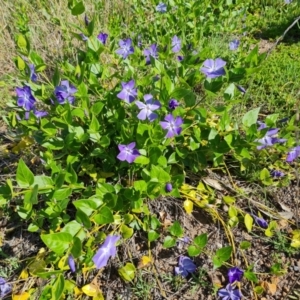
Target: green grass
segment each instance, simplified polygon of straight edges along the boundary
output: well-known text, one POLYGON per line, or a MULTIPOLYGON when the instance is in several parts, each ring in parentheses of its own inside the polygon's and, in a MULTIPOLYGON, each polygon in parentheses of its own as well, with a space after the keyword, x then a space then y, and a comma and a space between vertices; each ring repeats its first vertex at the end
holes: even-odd
POLYGON ((289 116, 296 112, 296 104, 298 101, 300 90, 299 76, 300 70, 300 43, 296 43, 294 44, 280 44, 271 54, 268 59, 264 62, 260 71, 254 76, 253 81, 250 85, 249 90, 248 101, 251 101, 255 105, 262 106, 264 111, 269 112, 281 112, 289 116))

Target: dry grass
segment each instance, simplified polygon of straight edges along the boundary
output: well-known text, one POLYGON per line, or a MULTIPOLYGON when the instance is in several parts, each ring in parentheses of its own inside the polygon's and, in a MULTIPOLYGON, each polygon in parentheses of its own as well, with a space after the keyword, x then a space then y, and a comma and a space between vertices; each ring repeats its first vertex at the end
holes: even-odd
MULTIPOLYGON (((83 27, 83 16, 73 16, 67 6, 68 0, 57 0, 53 1, 43 0, 30 1, 24 0, 1 0, 0 21, 0 64, 2 67, 0 70, 0 79, 9 74, 13 74, 16 69, 13 59, 17 54, 15 43, 16 36, 20 33, 27 35, 31 43, 31 49, 39 53, 48 66, 67 58, 71 60, 75 59, 74 39, 71 33, 72 30, 77 31, 67 24, 72 23, 83 27)), ((101 30, 107 30, 107 23, 111 16, 115 15, 117 12, 124 13, 128 13, 128 5, 125 1, 115 0, 108 1, 102 0, 88 0, 83 2, 85 2, 86 12, 90 19, 94 14, 96 17, 95 33, 101 30)))

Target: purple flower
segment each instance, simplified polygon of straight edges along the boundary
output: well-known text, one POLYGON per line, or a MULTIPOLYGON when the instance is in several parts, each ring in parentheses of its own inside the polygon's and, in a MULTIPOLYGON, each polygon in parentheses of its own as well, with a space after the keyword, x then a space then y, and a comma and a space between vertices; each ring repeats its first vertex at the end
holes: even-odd
POLYGON ((78 34, 80 35, 83 41, 87 41, 88 39, 89 38, 82 33, 78 34))
POLYGON ((220 58, 218 58, 214 60, 212 59, 208 59, 204 61, 203 66, 203 67, 199 70, 207 76, 207 78, 216 78, 225 75, 225 71, 224 67, 226 64, 226 62, 220 58))
POLYGON ((179 261, 178 267, 175 267, 175 273, 176 275, 180 275, 184 277, 187 277, 189 273, 191 273, 195 272, 196 268, 197 268, 193 261, 188 257, 184 256, 180 256, 179 261))
POLYGON ((255 216, 257 215, 252 214, 253 217, 257 225, 263 228, 267 228, 268 226, 268 222, 261 217, 255 216))
POLYGON ((167 183, 165 186, 165 190, 168 194, 169 193, 173 190, 172 184, 171 183, 167 183))
POLYGON ((284 173, 278 170, 272 170, 270 173, 272 177, 277 178, 283 177, 286 175, 284 173))
POLYGON ((134 149, 136 144, 137 143, 133 142, 127 145, 121 145, 123 144, 118 145, 119 150, 120 152, 117 157, 118 159, 122 161, 126 161, 129 163, 135 162, 134 161, 135 159, 140 156, 140 152, 136 149, 134 149))
POLYGON ((87 16, 88 15, 85 15, 84 20, 86 26, 90 25, 89 24, 89 20, 87 16))
MULTIPOLYGON (((254 140, 260 144, 261 145, 257 146, 257 150, 260 150, 265 148, 269 146, 273 146, 276 143, 282 143, 286 142, 286 139, 280 139, 273 136, 276 135, 278 133, 279 129, 277 128, 271 128, 271 129, 267 131, 264 137, 260 139, 258 139, 254 140)), ((263 123, 261 123, 259 128, 264 129, 265 124, 263 123)))
MULTIPOLYGON (((48 112, 43 111, 39 111, 34 108, 33 109, 33 113, 37 118, 41 118, 48 115, 48 112)), ((29 119, 29 115, 30 113, 31 112, 27 111, 25 113, 24 119, 27 120, 29 119)))
POLYGON ((157 46, 156 44, 152 44, 150 47, 144 50, 144 54, 146 57, 146 64, 149 64, 150 62, 150 56, 151 56, 156 59, 157 57, 158 59, 158 51, 157 46))
POLYGON ((242 277, 243 277, 244 271, 237 267, 232 267, 234 268, 230 268, 228 272, 228 278, 230 283, 234 283, 236 281, 241 281, 242 277))
POLYGON ((102 32, 101 31, 97 37, 98 40, 104 45, 105 45, 108 37, 108 34, 102 32))
POLYGON ((35 68, 34 64, 29 64, 28 67, 29 67, 30 75, 30 80, 34 82, 38 81, 37 80, 37 74, 35 72, 35 68))
POLYGON ((232 50, 236 50, 238 47, 240 43, 240 41, 236 39, 235 39, 229 43, 229 49, 232 50))
POLYGON ((141 111, 140 112, 137 117, 140 120, 144 120, 148 119, 151 122, 155 120, 158 116, 155 112, 154 114, 153 111, 159 109, 161 106, 160 102, 154 100, 152 95, 150 94, 145 94, 144 97, 145 103, 139 102, 141 101, 136 101, 136 104, 141 111))
POLYGON ((181 40, 175 35, 172 39, 172 51, 175 53, 179 52, 181 49, 181 40))
POLYGON ((69 255, 68 260, 68 264, 70 269, 72 273, 75 273, 76 271, 76 267, 74 259, 72 255, 69 255))
POLYGON ((293 0, 285 0, 285 4, 290 4, 292 1, 293 0))
POLYGON ((122 56, 124 60, 125 59, 129 56, 129 55, 134 53, 134 49, 132 45, 132 41, 129 37, 128 39, 122 40, 119 41, 119 44, 120 48, 116 50, 116 53, 122 56))
POLYGON ((17 87, 15 91, 16 91, 17 97, 17 104, 19 107, 23 107, 25 110, 29 110, 33 109, 34 106, 36 101, 33 95, 32 94, 31 88, 29 86, 25 86, 22 88, 17 87))
POLYGON ((280 123, 284 123, 288 121, 289 119, 290 118, 287 117, 283 118, 277 121, 280 123))
POLYGON ((176 247, 177 245, 178 249, 181 249, 189 244, 190 244, 191 240, 189 237, 185 236, 182 238, 178 238, 176 242, 176 247))
POLYGON ((156 6, 156 11, 163 13, 167 12, 167 5, 165 3, 161 2, 156 6))
POLYGON ((77 89, 71 84, 70 84, 68 80, 62 80, 59 86, 56 87, 54 93, 59 104, 63 104, 67 101, 71 104, 73 104, 75 99, 73 95, 77 92, 77 89))
POLYGON ((183 56, 177 56, 177 59, 180 63, 183 59, 183 56))
POLYGON ((177 100, 175 99, 170 99, 169 104, 168 102, 168 107, 173 110, 177 107, 179 106, 179 104, 177 100))
POLYGON ((181 117, 176 117, 176 119, 174 118, 172 114, 168 114, 164 119, 166 122, 163 121, 159 123, 161 125, 163 129, 168 130, 166 137, 169 138, 170 138, 181 133, 182 128, 180 127, 183 123, 183 121, 181 117))
POLYGON ((6 295, 11 292, 12 289, 10 285, 8 284, 7 283, 5 279, 1 277, 0 278, 0 296, 1 298, 5 296, 6 295))
POLYGON ((98 269, 99 269, 106 266, 110 257, 114 258, 116 254, 116 243, 120 238, 120 236, 116 235, 111 235, 107 236, 103 244, 98 250, 97 252, 92 259, 98 269))
POLYGON ((132 103, 136 98, 137 94, 137 90, 135 87, 135 81, 133 80, 128 81, 130 82, 121 82, 122 88, 121 92, 117 94, 117 97, 122 100, 123 100, 128 103, 132 103))
POLYGON ((256 122, 260 125, 259 126, 257 130, 259 130, 259 131, 263 129, 267 128, 267 125, 264 123, 260 121, 258 121, 256 122))
POLYGON ((218 296, 222 298, 222 300, 240 300, 242 296, 242 295, 239 289, 233 289, 232 285, 230 283, 224 288, 219 290, 218 292, 218 296))
POLYGON ((238 90, 243 94, 247 93, 246 92, 246 89, 243 87, 239 85, 237 85, 238 90))
POLYGON ((297 146, 293 148, 288 152, 286 160, 287 162, 291 162, 293 161, 300 156, 300 146, 297 146))

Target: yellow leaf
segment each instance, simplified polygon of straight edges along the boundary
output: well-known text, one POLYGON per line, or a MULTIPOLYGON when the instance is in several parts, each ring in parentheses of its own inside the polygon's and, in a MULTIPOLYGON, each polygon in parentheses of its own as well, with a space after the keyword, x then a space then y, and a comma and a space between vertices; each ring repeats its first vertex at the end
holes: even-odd
POLYGON ((253 224, 253 219, 250 214, 246 214, 244 218, 244 222, 246 227, 249 233, 250 232, 251 232, 253 224))
POLYGON ((153 262, 152 258, 148 256, 142 256, 142 257, 138 265, 139 270, 141 268, 143 268, 147 266, 153 262))
POLYGON ((104 297, 101 291, 99 291, 99 292, 95 297, 94 295, 93 300, 104 300, 104 297))
POLYGON ((291 246, 295 248, 300 248, 300 229, 297 229, 292 231, 293 235, 291 243, 291 246))
POLYGON ((80 290, 78 287, 75 287, 74 289, 74 293, 76 297, 82 294, 81 288, 80 290))
POLYGON ((185 199, 183 206, 187 214, 191 214, 193 210, 193 203, 192 201, 187 199, 186 201, 185 199))
POLYGON ((29 275, 27 270, 25 269, 23 269, 19 277, 19 279, 27 279, 29 275))
POLYGON ((269 237, 270 237, 274 235, 274 231, 277 227, 277 225, 276 221, 271 221, 268 226, 268 227, 265 231, 265 235, 269 237))
POLYGON ((91 283, 89 284, 88 284, 82 287, 82 289, 83 293, 87 295, 88 296, 94 297, 98 295, 99 291, 98 287, 95 284, 91 283))
POLYGON ((66 255, 62 257, 58 263, 58 266, 60 270, 65 270, 69 269, 69 268, 66 263, 67 257, 66 255))
POLYGON ((195 200, 196 196, 196 192, 197 191, 193 190, 188 193, 189 197, 194 198, 195 200))
POLYGON ((13 295, 12 300, 26 300, 30 298, 30 294, 26 292, 21 293, 23 294, 13 295))
POLYGON ((235 198, 228 196, 223 196, 223 201, 227 204, 231 204, 235 202, 235 198))

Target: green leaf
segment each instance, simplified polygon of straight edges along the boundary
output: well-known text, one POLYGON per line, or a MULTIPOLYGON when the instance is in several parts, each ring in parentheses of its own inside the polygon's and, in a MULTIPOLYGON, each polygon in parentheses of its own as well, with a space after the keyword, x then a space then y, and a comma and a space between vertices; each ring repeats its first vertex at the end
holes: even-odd
POLYGON ((223 262, 227 261, 230 257, 232 252, 232 248, 231 246, 227 246, 217 250, 215 255, 213 257, 213 261, 214 267, 215 269, 222 266, 223 262))
POLYGON ((73 238, 71 234, 62 232, 58 232, 60 233, 44 234, 42 234, 41 237, 42 240, 49 249, 59 255, 63 254, 65 250, 67 250, 70 246, 71 241, 72 243, 73 238))
POLYGON ((77 3, 71 10, 72 15, 74 15, 74 16, 82 14, 85 10, 85 7, 82 1, 81 1, 77 3))
POLYGON ((53 189, 54 187, 54 183, 51 177, 46 176, 42 175, 38 175, 40 176, 34 176, 34 183, 32 184, 36 185, 37 184, 39 188, 39 193, 47 193, 53 189))
POLYGON ((231 205, 229 208, 228 213, 229 217, 232 218, 237 216, 238 214, 238 210, 236 209, 237 208, 231 205))
POLYGON ((158 239, 160 235, 156 231, 152 230, 151 229, 148 233, 148 238, 149 242, 152 242, 158 239))
POLYGON ((262 286, 256 286, 254 289, 255 293, 257 293, 259 295, 263 294, 265 290, 264 289, 262 286))
POLYGON ((67 171, 65 177, 65 181, 72 184, 76 184, 77 182, 77 174, 74 170, 71 164, 69 164, 67 168, 67 171))
POLYGON ((183 230, 179 222, 177 221, 175 221, 173 225, 170 227, 169 228, 169 232, 174 236, 178 237, 182 237, 183 235, 183 230))
POLYGON ((227 204, 231 204, 235 202, 235 198, 234 198, 230 196, 223 196, 223 201, 227 204))
POLYGON ((17 58, 17 66, 20 71, 23 71, 26 67, 26 65, 23 59, 19 56, 17 58))
POLYGON ((195 105, 196 101, 196 98, 193 92, 190 90, 183 88, 175 88, 175 89, 171 95, 170 94, 170 98, 174 98, 178 100, 180 100, 183 98, 187 107, 191 107, 195 105))
POLYGON ((251 247, 251 243, 247 241, 242 241, 240 244, 240 249, 245 250, 251 247))
POLYGON ((137 157, 134 161, 134 163, 139 164, 145 165, 149 164, 149 158, 144 156, 141 156, 137 157))
POLYGON ((203 248, 207 245, 208 238, 206 233, 204 233, 194 238, 193 243, 198 246, 198 247, 203 248))
POLYGON ((91 133, 95 133, 99 131, 100 127, 100 125, 95 115, 93 115, 92 118, 92 120, 89 126, 90 131, 91 133))
POLYGON ((52 199, 61 200, 63 200, 69 197, 72 193, 72 189, 70 188, 60 188, 62 189, 55 190, 53 194, 52 199))
POLYGON ((235 87, 234 83, 231 83, 226 89, 224 92, 224 96, 225 100, 230 100, 234 98, 235 87))
POLYGON ((76 221, 84 225, 86 227, 84 228, 90 229, 92 225, 90 220, 89 218, 82 210, 78 209, 77 208, 76 215, 76 221))
POLYGON ((140 191, 142 192, 147 190, 147 183, 143 180, 136 180, 138 181, 134 181, 134 188, 136 191, 140 191))
POLYGON ((104 103, 102 102, 96 102, 96 104, 95 102, 91 108, 92 113, 96 116, 101 112, 104 106, 104 103))
POLYGON ((249 233, 250 232, 251 232, 253 224, 253 219, 251 215, 250 214, 246 214, 244 218, 244 222, 246 227, 249 233))
POLYGON ((22 158, 21 158, 18 164, 16 176, 16 179, 19 186, 20 187, 24 188, 28 187, 34 183, 34 176, 30 169, 28 168, 22 158))
POLYGON ((244 126, 249 127, 254 124, 256 124, 258 116, 260 109, 260 107, 251 110, 244 115, 242 119, 242 122, 244 126))
POLYGON ((32 223, 30 225, 29 223, 28 230, 30 232, 37 232, 39 229, 40 228, 36 225, 32 223))
POLYGON ((248 270, 244 272, 244 274, 245 278, 246 278, 251 281, 255 283, 259 282, 258 281, 258 279, 256 275, 252 271, 248 270))
POLYGON ((260 174, 260 178, 263 184, 267 186, 272 185, 273 181, 269 171, 268 169, 264 168, 265 169, 261 170, 260 174))
POLYGON ((71 250, 71 254, 72 254, 74 258, 76 258, 80 257, 82 249, 82 243, 80 239, 76 236, 73 239, 73 244, 71 250))
POLYGON ((99 210, 99 213, 94 216, 94 218, 93 218, 96 223, 100 225, 105 224, 109 224, 114 222, 114 219, 112 211, 106 205, 99 210))
POLYGON ((54 282, 51 289, 52 295, 52 296, 51 300, 57 300, 61 299, 62 296, 64 291, 65 285, 64 276, 61 274, 60 273, 54 282))
POLYGON ((73 202, 73 204, 76 208, 81 210, 88 216, 90 216, 93 212, 97 210, 97 208, 101 206, 103 203, 103 201, 97 198, 92 198, 94 199, 84 199, 78 200, 73 202))
POLYGON ((122 233, 122 237, 125 239, 130 239, 128 238, 132 237, 133 233, 133 228, 131 228, 123 224, 120 229, 121 233, 122 233))
POLYGON ((79 232, 82 227, 81 224, 80 224, 75 220, 70 221, 72 222, 67 223, 61 231, 62 232, 71 234, 73 237, 79 232))
POLYGON ((127 282, 129 282, 133 280, 135 276, 136 270, 135 266, 131 263, 126 263, 126 265, 118 269, 118 273, 123 280, 127 282))
POLYGON ((22 35, 21 34, 18 36, 17 43, 18 47, 23 50, 27 48, 27 43, 26 38, 22 35))
POLYGON ((192 256, 197 256, 201 253, 202 249, 203 248, 200 248, 194 245, 191 245, 189 246, 187 251, 188 251, 189 256, 194 257, 192 256))
POLYGON ((24 202, 25 208, 27 204, 34 205, 32 204, 37 204, 38 202, 37 196, 38 194, 38 185, 34 185, 33 189, 29 191, 26 192, 24 196, 24 202))
POLYGON ((170 236, 166 236, 164 240, 163 247, 166 248, 170 248, 175 246, 176 244, 176 238, 170 236))

